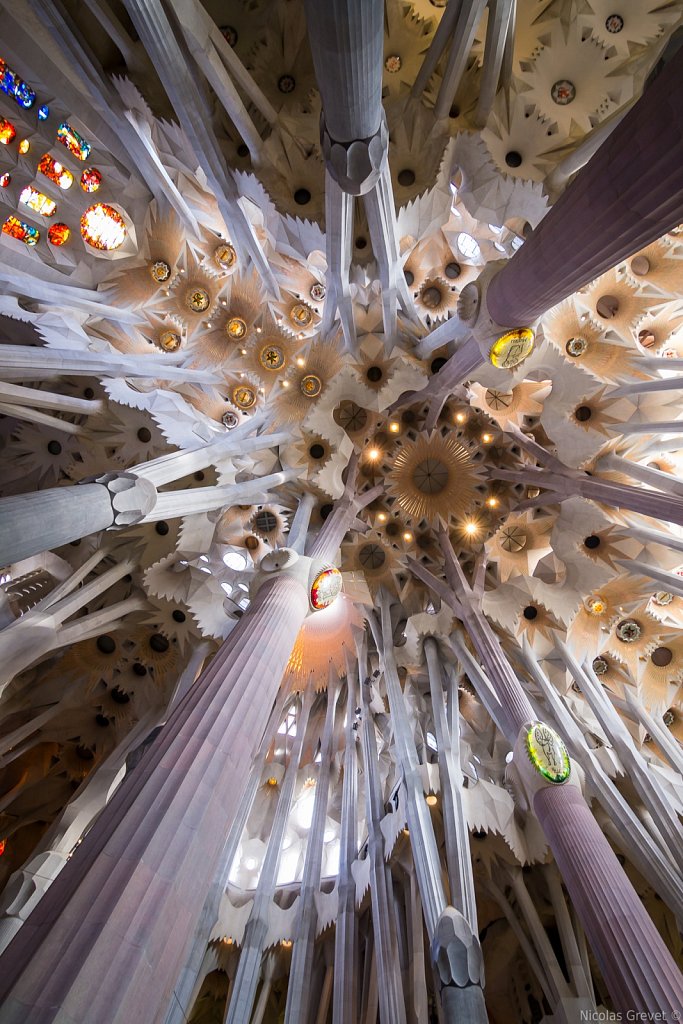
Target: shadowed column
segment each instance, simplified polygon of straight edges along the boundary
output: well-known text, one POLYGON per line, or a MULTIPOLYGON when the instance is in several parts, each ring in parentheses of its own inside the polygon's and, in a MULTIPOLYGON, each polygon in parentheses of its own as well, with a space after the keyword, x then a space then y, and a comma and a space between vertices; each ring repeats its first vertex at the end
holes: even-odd
POLYGON ((569 295, 683 222, 683 107, 679 101, 683 90, 683 57, 671 61, 572 182, 526 242, 490 284, 487 295, 488 312, 499 325, 526 326, 569 295))

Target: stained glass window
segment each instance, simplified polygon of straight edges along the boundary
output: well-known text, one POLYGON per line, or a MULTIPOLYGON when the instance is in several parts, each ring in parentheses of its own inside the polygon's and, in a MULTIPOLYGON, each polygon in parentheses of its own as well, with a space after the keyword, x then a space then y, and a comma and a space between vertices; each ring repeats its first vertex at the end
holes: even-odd
POLYGON ((51 244, 55 246, 60 246, 65 244, 69 239, 71 232, 68 226, 63 223, 57 223, 50 226, 48 230, 48 239, 51 244))
POLYGON ((18 150, 21 155, 25 155, 29 151, 30 147, 30 143, 28 139, 24 139, 19 143, 18 150))
POLYGON ((0 118, 0 144, 9 145, 14 139, 16 135, 16 130, 13 124, 4 118, 0 118))
POLYGON ((38 120, 43 121, 47 119, 49 115, 49 109, 48 105, 44 105, 40 106, 37 112, 38 120))
POLYGON ((38 229, 21 221, 13 216, 9 216, 2 226, 2 232, 22 241, 26 244, 30 246, 36 245, 40 237, 40 233, 38 229))
POLYGON ((33 185, 27 185, 22 191, 19 197, 19 202, 27 206, 31 209, 43 216, 50 217, 56 212, 56 202, 46 195, 38 191, 33 185))
POLYGON ((59 126, 57 132, 57 140, 65 146, 73 156, 80 160, 85 160, 89 156, 91 149, 90 143, 86 140, 67 122, 62 122, 59 126))
POLYGON ((4 172, 0 177, 0 187, 4 188, 8 187, 11 181, 11 176, 9 172, 4 172))
POLYGON ((49 154, 45 154, 40 160, 38 164, 38 171, 44 175, 50 180, 64 190, 70 188, 73 183, 73 174, 66 168, 49 154))
POLYGON ((36 93, 29 85, 19 78, 17 74, 8 67, 4 60, 0 59, 0 89, 15 100, 21 107, 28 109, 32 106, 36 98, 36 93))
POLYGON ((91 193, 98 190, 102 183, 102 174, 95 168, 85 168, 81 174, 80 183, 82 189, 86 192, 91 193))
POLYGON ((85 242, 94 248, 107 251, 119 248, 126 239, 126 228, 122 216, 112 207, 103 203, 97 203, 87 209, 82 216, 80 224, 81 234, 85 242))

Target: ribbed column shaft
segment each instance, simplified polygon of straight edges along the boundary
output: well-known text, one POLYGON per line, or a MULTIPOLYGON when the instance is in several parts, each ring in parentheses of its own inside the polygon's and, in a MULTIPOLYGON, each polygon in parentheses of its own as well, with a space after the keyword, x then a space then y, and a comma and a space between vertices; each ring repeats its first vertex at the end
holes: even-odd
POLYGON ((378 0, 326 0, 325 4, 312 0, 305 0, 306 16, 315 72, 322 99, 326 125, 332 137, 340 142, 368 138, 376 132, 380 124, 384 29, 384 4, 378 0))
POLYGON ((513 326, 527 326, 554 305, 683 221, 683 108, 679 101, 683 88, 683 59, 671 60, 588 163, 580 171, 530 237, 488 287, 487 309, 497 324, 513 326))
POLYGON ((252 757, 263 733, 286 663, 308 608, 307 590, 293 580, 282 576, 263 586, 212 662, 180 704, 127 783, 117 791, 110 804, 0 960, 1 1024, 47 1024, 56 1020, 73 1024, 125 1024, 163 1020, 232 819, 242 798, 252 757))
POLYGON ((52 488, 0 499, 0 565, 8 565, 44 551, 54 549, 79 538, 108 528, 114 520, 111 498, 106 486, 95 482, 77 486, 52 488))
POLYGON ((542 788, 534 797, 534 807, 615 1005, 618 1010, 647 1012, 680 1011, 683 1006, 683 979, 672 957, 632 886, 579 791, 572 785, 542 788))
POLYGON ((355 909, 355 883, 352 873, 352 865, 357 853, 357 827, 358 771, 356 744, 356 732, 353 728, 356 693, 356 669, 350 665, 347 674, 347 694, 341 816, 340 857, 338 879, 338 913, 335 930, 334 972, 338 983, 334 986, 333 1001, 333 1024, 355 1024, 358 1018, 358 926, 355 909))

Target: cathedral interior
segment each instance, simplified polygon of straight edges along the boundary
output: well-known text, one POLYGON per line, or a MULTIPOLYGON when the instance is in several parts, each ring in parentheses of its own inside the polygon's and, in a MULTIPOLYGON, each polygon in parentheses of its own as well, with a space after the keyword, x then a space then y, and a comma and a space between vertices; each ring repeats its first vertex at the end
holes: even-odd
POLYGON ((0 1024, 574 1024, 580 1020, 681 1020, 683 936, 683 63, 682 0, 1 0, 0 70, 0 1024))

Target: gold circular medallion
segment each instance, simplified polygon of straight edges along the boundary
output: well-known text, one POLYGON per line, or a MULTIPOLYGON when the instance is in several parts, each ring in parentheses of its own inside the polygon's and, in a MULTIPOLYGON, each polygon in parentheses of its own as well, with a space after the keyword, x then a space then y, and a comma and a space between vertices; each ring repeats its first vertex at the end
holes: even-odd
POLYGON ((322 388, 322 381, 317 375, 311 374, 307 374, 302 379, 300 384, 301 392, 308 398, 314 398, 320 395, 322 388))
POLYGON ((252 408, 256 402, 256 392, 252 387, 245 385, 239 385, 233 389, 232 397, 235 405, 244 410, 252 408))
POLYGON ((169 280, 171 273, 171 268, 168 262, 161 260, 155 260, 151 266, 150 271, 152 278, 158 283, 164 283, 169 280))
POLYGON ((216 247, 214 254, 215 261, 222 267, 228 269, 233 267, 237 261, 237 256, 235 248, 230 243, 223 243, 216 247))
POLYGON ((261 364, 266 370, 276 371, 282 368, 285 363, 285 356, 283 351, 279 346, 270 344, 261 349, 259 359, 261 364))
POLYGON ((293 324, 298 327, 306 327, 311 324, 313 317, 312 311, 305 303, 297 303, 292 308, 290 312, 290 318, 293 324))
POLYGON ((516 367, 530 354, 534 346, 534 332, 529 328, 519 328, 508 331, 495 341, 489 352, 489 360, 495 367, 509 369, 516 367))
POLYGON ((245 321, 240 317, 235 316, 229 318, 226 324, 226 332, 229 338, 233 340, 240 340, 247 334, 247 326, 245 321))
POLYGON ((180 335, 176 332, 168 330, 161 333, 158 340, 159 345, 165 352, 174 352, 180 349, 182 341, 180 335))
POLYGON ((201 313, 206 311, 210 305, 210 298, 209 294, 205 289, 197 287, 189 290, 186 297, 186 303, 188 308, 195 313, 201 313))

